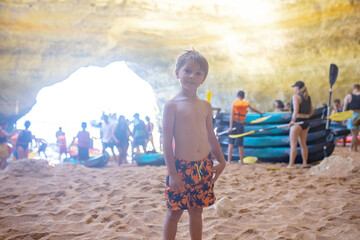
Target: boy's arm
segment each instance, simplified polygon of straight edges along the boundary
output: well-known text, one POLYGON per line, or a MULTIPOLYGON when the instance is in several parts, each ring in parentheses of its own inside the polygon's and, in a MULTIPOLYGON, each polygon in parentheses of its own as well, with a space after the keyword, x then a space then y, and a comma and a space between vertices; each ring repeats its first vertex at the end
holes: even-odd
POLYGON ((209 112, 206 119, 206 127, 207 131, 208 141, 210 147, 210 151, 212 152, 219 163, 219 164, 213 167, 212 172, 215 174, 212 180, 215 182, 225 167, 226 166, 226 162, 223 155, 220 145, 216 136, 214 132, 213 126, 212 113, 212 109, 210 103, 207 103, 208 105, 209 112))
POLYGON ((173 152, 172 143, 174 135, 175 115, 175 105, 170 102, 167 102, 164 107, 163 120, 163 146, 164 156, 168 172, 169 178, 169 187, 175 191, 179 191, 184 188, 176 169, 175 164, 175 157, 173 152))
POLYGON ((291 120, 290 124, 291 123, 292 123, 296 121, 297 116, 299 109, 300 101, 302 101, 298 98, 301 98, 297 95, 295 95, 292 97, 293 105, 293 112, 291 120))
POLYGON ((349 96, 352 96, 350 95, 346 95, 344 99, 343 112, 346 111, 349 103, 349 96))
POLYGON ((265 112, 261 111, 260 111, 254 108, 249 104, 249 106, 248 107, 254 112, 258 112, 256 113, 262 114, 265 112))
POLYGON ((233 125, 233 108, 234 108, 232 104, 231 108, 230 117, 229 130, 228 129, 229 133, 232 131, 233 125))

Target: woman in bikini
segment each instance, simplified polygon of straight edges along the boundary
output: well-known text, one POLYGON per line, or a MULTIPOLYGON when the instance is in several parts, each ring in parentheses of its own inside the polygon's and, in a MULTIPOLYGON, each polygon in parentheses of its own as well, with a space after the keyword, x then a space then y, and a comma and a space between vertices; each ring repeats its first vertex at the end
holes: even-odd
POLYGON ((314 112, 310 97, 304 82, 298 81, 293 85, 295 94, 292 96, 291 107, 292 116, 290 124, 290 156, 288 168, 293 168, 297 154, 297 148, 298 140, 300 145, 303 162, 302 167, 307 167, 308 154, 308 150, 306 141, 307 137, 310 127, 308 122, 306 122, 313 113, 314 112), (305 120, 305 123, 301 124, 296 124, 296 122, 300 122, 305 120))

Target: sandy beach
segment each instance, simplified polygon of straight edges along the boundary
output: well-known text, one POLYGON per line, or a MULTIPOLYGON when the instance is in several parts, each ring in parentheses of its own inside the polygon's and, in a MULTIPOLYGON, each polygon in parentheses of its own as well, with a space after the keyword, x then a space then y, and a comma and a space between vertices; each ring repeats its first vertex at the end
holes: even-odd
MULTIPOLYGON (((67 163, 50 167, 42 160, 22 160, 11 164, 6 170, 0 172, 0 239, 43 239, 161 239, 163 221, 166 209, 164 199, 164 182, 167 167, 140 167, 130 164, 119 167, 112 161, 103 169, 92 169, 67 163)), ((337 146, 332 156, 310 169, 286 169, 286 164, 257 163, 243 166, 235 163, 227 166, 215 186, 217 201, 215 205, 204 210, 203 239, 356 239, 360 239, 360 154, 349 152, 347 148, 337 146)), ((187 212, 184 212, 179 224, 177 239, 189 239, 187 212)))

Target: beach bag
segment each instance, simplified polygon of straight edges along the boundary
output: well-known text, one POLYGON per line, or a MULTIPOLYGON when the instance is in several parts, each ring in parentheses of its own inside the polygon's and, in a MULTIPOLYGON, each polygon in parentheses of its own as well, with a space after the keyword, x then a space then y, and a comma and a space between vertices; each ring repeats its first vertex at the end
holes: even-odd
POLYGON ((360 126, 360 114, 358 115, 352 119, 352 122, 351 122, 353 126, 358 127, 360 126))

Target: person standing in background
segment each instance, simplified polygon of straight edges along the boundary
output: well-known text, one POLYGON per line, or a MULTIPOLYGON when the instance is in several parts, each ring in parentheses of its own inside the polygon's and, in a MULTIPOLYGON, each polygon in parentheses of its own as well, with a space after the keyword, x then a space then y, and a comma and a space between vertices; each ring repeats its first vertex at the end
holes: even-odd
POLYGON ((147 138, 146 141, 146 148, 149 142, 150 142, 152 146, 154 152, 156 152, 155 145, 154 147, 153 135, 152 133, 154 128, 154 124, 151 122, 149 117, 147 115, 145 118, 146 122, 147 120, 146 129, 147 138))
POLYGON ((89 155, 90 139, 90 134, 87 130, 86 132, 87 124, 86 122, 82 122, 81 127, 82 127, 82 131, 79 131, 76 137, 75 136, 70 146, 74 143, 74 142, 77 137, 78 141, 77 143, 78 151, 78 162, 80 166, 82 160, 83 162, 84 160, 84 165, 87 166, 88 166, 89 155))
POLYGON ((59 147, 59 160, 61 160, 62 153, 63 154, 65 154, 65 158, 67 158, 68 151, 67 150, 66 139, 65 134, 62 130, 62 127, 59 127, 59 131, 56 132, 57 143, 59 147))
POLYGON ((306 141, 308 132, 310 128, 309 122, 306 122, 313 113, 314 111, 310 97, 307 89, 303 81, 298 81, 292 86, 295 93, 292 98, 291 107, 292 116, 290 124, 290 131, 289 135, 290 141, 290 148, 289 163, 288 168, 293 168, 297 154, 297 146, 298 142, 300 143, 301 151, 303 162, 302 168, 307 167, 308 153, 307 143, 306 141), (296 122, 300 122, 302 121, 306 121, 302 124, 296 124, 296 122))
POLYGON ((348 120, 347 121, 347 128, 350 129, 352 138, 351 143, 350 151, 354 151, 357 152, 358 142, 357 135, 358 137, 360 129, 360 125, 356 126, 356 122, 355 124, 353 120, 359 118, 360 112, 360 84, 354 84, 352 93, 345 96, 344 101, 343 111, 350 110, 354 111, 353 117, 348 120))
POLYGON ((32 146, 32 139, 33 137, 31 131, 29 131, 29 126, 30 128, 31 123, 28 119, 24 124, 25 128, 24 130, 21 130, 17 138, 17 143, 16 147, 18 158, 19 159, 24 159, 28 158, 29 150, 29 145, 31 150, 32 146))

